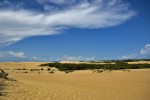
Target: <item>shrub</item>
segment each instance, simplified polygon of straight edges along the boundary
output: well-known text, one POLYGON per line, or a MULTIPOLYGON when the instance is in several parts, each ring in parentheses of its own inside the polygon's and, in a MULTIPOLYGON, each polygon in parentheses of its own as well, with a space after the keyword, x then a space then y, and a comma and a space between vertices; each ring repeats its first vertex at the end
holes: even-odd
POLYGON ((64 71, 67 75, 67 73, 70 73, 74 71, 75 70, 66 70, 64 71))
POLYGON ((102 73, 104 71, 100 69, 95 69, 91 71, 94 73, 102 73))
POLYGON ((41 70, 44 70, 42 67, 41 70))
POLYGON ((19 69, 21 68, 17 69, 12 69, 15 70, 29 70, 25 68, 19 69))
POLYGON ((49 73, 54 73, 54 71, 49 71, 49 73))
POLYGON ((22 70, 26 70, 24 67, 22 70))
POLYGON ((47 67, 47 71, 50 71, 52 69, 48 68, 47 67))
MULTIPOLYGON (((150 64, 129 64, 123 61, 118 61, 114 64, 68 64, 54 63, 50 63, 40 65, 43 66, 45 65, 50 67, 52 66, 60 70, 60 71, 64 71, 68 72, 68 70, 79 70, 92 69, 96 69, 111 70, 118 70, 122 69, 120 70, 127 69, 131 69, 146 68, 150 68, 150 64)), ((50 68, 46 69, 49 71, 50 71, 50 68)))
POLYGON ((52 69, 52 70, 49 71, 49 73, 54 73, 56 71, 52 69))
POLYGON ((9 79, 7 78, 8 74, 9 73, 4 72, 1 68, 0 71, 0 78, 5 79, 9 79))
POLYGON ((40 69, 30 69, 30 71, 40 71, 40 69))

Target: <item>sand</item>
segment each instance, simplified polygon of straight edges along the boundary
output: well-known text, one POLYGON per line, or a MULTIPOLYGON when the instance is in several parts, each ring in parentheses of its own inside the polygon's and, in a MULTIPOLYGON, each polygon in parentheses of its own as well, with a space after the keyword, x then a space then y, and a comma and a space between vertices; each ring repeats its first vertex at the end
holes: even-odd
MULTIPOLYGON (((78 64, 108 64, 104 62, 98 62, 94 63, 90 62, 86 62, 72 61, 62 61, 59 63, 65 64, 63 63, 69 64, 67 63, 78 64)), ((133 61, 131 62, 126 62, 129 64, 150 64, 150 61, 133 61)), ((110 64, 116 64, 113 62, 111 63, 109 63, 110 64)))
POLYGON ((150 64, 150 61, 135 61, 133 62, 128 62, 128 64, 150 64))
POLYGON ((67 74, 63 72, 61 72, 56 69, 53 70, 57 71, 53 74, 48 73, 47 68, 45 66, 43 71, 39 66, 43 62, 27 62, 15 63, 11 62, 9 63, 0 63, 0 68, 5 70, 5 71, 9 73, 9 77, 14 78, 18 81, 16 82, 8 82, 10 85, 3 91, 7 93, 7 95, 5 96, 1 96, 0 99, 3 100, 150 100, 150 69, 140 69, 130 70, 130 72, 124 71, 126 72, 120 71, 113 71, 110 73, 105 72, 101 73, 92 73, 92 71, 85 70, 83 71, 77 71, 70 73, 67 74), (37 71, 30 71, 30 69, 39 69, 40 71, 36 70, 37 71), (25 68, 29 70, 13 70, 16 69, 21 69, 25 68))

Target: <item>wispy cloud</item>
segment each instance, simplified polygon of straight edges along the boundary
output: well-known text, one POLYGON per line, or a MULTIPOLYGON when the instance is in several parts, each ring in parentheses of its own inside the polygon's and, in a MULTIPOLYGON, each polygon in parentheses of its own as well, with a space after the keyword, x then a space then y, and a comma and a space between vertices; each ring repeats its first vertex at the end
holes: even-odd
POLYGON ((12 10, 17 9, 19 9, 24 5, 23 2, 15 2, 15 4, 14 4, 9 0, 1 0, 0 3, 0 8, 7 10, 12 9, 12 10))
POLYGON ((62 5, 71 4, 76 2, 76 0, 37 0, 37 2, 43 5, 49 3, 53 3, 58 5, 62 5))
POLYGON ((24 52, 16 52, 10 51, 6 51, 4 52, 0 52, 0 58, 7 57, 12 57, 23 58, 27 57, 24 55, 24 52))
POLYGON ((133 59, 137 58, 137 55, 135 54, 128 54, 130 55, 126 55, 121 58, 123 59, 133 59))
POLYGON ((94 57, 90 57, 76 56, 71 56, 65 55, 61 58, 60 59, 61 61, 65 60, 70 61, 93 61, 94 59, 94 57))
POLYGON ((20 52, 8 51, 1 51, 0 54, 0 61, 50 61, 50 59, 46 58, 39 57, 33 56, 29 57, 31 56, 27 56, 24 52, 20 52))
POLYGON ((45 58, 47 57, 42 58, 44 57, 30 56, 26 55, 24 52, 20 51, 21 52, 7 51, 0 51, 0 62, 7 61, 42 61, 46 62, 50 61, 48 62, 53 61, 66 61, 64 60, 71 61, 92 61, 96 59, 93 57, 76 56, 72 56, 66 55, 58 57, 49 57, 45 58))
POLYGON ((11 2, 10 2, 7 0, 3 0, 0 2, 0 6, 7 6, 5 5, 10 6, 11 6, 11 2))
POLYGON ((25 52, 16 52, 10 51, 9 54, 15 57, 20 58, 25 58, 26 57, 24 53, 25 52))
POLYGON ((34 56, 32 57, 28 57, 28 60, 33 61, 52 61, 48 58, 43 58, 34 56))
POLYGON ((123 56, 121 59, 150 59, 150 44, 147 44, 144 46, 145 47, 141 49, 139 53, 140 54, 131 54, 123 56))
MULTIPOLYGON (((39 12, 37 11, 24 9, 20 10, 16 10, 6 9, 0 10, 0 44, 11 44, 30 36, 45 35, 54 35, 60 33, 61 33, 62 29, 63 31, 69 28, 81 28, 94 29, 108 27, 114 26, 122 23, 128 20, 134 16, 135 15, 135 11, 134 11, 129 8, 129 4, 125 3, 120 0, 110 0, 106 1, 102 0, 91 0, 93 1, 83 0, 84 1, 80 2, 77 0, 71 0, 71 1, 76 3, 70 4, 68 4, 69 6, 60 9, 58 8, 60 7, 49 4, 46 9, 51 9, 50 6, 51 6, 57 9, 53 10, 48 10, 50 11, 46 13, 44 12, 39 12)), ((63 5, 69 1, 67 0, 47 0, 50 2, 52 2, 58 5, 58 4, 62 4, 63 5)), ((42 2, 43 0, 37 0, 42 2)), ((46 3, 47 1, 44 0, 46 3)), ((43 8, 45 5, 44 3, 43 8)))
POLYGON ((150 44, 146 44, 144 48, 143 49, 142 48, 140 52, 143 56, 144 55, 150 56, 150 44))

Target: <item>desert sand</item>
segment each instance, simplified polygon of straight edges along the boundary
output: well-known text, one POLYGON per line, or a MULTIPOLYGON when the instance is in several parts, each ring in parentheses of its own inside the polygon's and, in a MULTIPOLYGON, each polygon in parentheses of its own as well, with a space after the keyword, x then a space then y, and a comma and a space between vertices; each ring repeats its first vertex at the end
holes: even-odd
POLYGON ((43 63, 41 62, 22 62, 18 63, 8 62, 6 63, 0 63, 0 68, 9 73, 9 77, 12 78, 16 79, 18 81, 8 81, 7 83, 9 84, 3 92, 8 93, 4 96, 1 96, 0 99, 3 100, 150 100, 150 69, 138 69, 130 70, 130 72, 126 71, 125 72, 121 71, 113 71, 109 73, 105 72, 101 73, 92 73, 92 71, 87 70, 81 71, 77 71, 70 73, 67 74, 63 72, 61 72, 54 68, 52 69, 56 72, 54 73, 48 73, 47 68, 48 67, 44 67, 42 71, 39 65, 43 63), (17 69, 22 69, 24 68, 27 70, 19 70, 17 69), (35 71, 31 71, 30 69, 36 69, 35 71))
POLYGON ((133 62, 128 62, 128 64, 150 64, 150 61, 135 61, 133 62))

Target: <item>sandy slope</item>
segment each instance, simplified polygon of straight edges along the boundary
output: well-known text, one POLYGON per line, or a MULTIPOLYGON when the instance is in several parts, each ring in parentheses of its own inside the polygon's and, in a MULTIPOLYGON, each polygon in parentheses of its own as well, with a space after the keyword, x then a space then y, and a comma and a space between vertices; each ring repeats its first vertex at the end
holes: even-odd
POLYGON ((128 62, 128 64, 150 64, 150 61, 135 61, 133 62, 128 62))
POLYGON ((48 68, 44 68, 44 71, 40 71, 40 75, 38 70, 33 72, 29 70, 25 70, 29 73, 24 73, 23 74, 24 70, 15 70, 12 69, 23 68, 30 69, 34 68, 36 69, 40 69, 41 68, 37 66, 42 63, 39 63, 33 62, 35 63, 0 63, 0 68, 5 69, 6 72, 9 72, 9 77, 13 77, 13 78, 17 79, 18 82, 11 82, 9 83, 14 85, 13 86, 9 86, 4 92, 8 92, 6 96, 0 98, 0 99, 9 100, 150 100, 150 69, 131 70, 130 72, 114 71, 110 73, 102 72, 104 73, 94 73, 94 74, 90 71, 77 71, 72 73, 66 74, 62 72, 57 71, 53 74, 49 74, 47 70, 46 69, 48 68))

